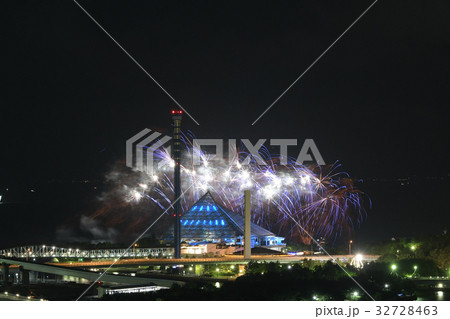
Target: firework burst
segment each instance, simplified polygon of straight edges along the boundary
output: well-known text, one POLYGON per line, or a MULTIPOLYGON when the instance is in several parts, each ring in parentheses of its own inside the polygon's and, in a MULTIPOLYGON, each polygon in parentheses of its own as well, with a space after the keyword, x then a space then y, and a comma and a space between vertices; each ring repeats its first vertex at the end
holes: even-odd
MULTIPOLYGON (((252 218, 255 223, 281 235, 299 239, 305 243, 310 243, 310 236, 335 239, 345 233, 351 232, 355 225, 360 223, 365 213, 361 201, 363 195, 354 185, 352 180, 344 173, 338 171, 340 165, 335 164, 326 167, 316 166, 308 167, 299 165, 289 158, 287 165, 277 165, 278 158, 272 158, 266 148, 259 154, 267 165, 263 166, 257 164, 257 161, 245 152, 235 150, 235 160, 230 163, 220 160, 216 160, 189 144, 188 139, 184 138, 185 150, 183 156, 184 161, 181 169, 182 191, 188 190, 181 200, 182 210, 186 211, 202 196, 209 190, 218 202, 236 212, 242 213, 242 196, 245 189, 252 190, 252 218), (194 166, 193 155, 201 159, 201 164, 194 166), (296 222, 303 227, 298 227, 296 222)), ((169 208, 174 197, 173 174, 173 161, 167 149, 158 149, 155 156, 159 161, 158 169, 151 176, 143 174, 137 185, 126 185, 126 200, 133 204, 145 198, 163 210, 169 208)))

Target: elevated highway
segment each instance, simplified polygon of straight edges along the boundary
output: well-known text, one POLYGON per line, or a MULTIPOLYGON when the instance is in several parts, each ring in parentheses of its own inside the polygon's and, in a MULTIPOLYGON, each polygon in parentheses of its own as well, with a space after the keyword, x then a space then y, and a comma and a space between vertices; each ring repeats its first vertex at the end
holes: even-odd
POLYGON ((174 251, 172 247, 138 248, 127 250, 123 248, 115 249, 97 249, 87 250, 72 248, 65 248, 53 246, 41 245, 31 245, 29 246, 23 246, 5 249, 0 250, 0 256, 8 258, 17 258, 21 259, 38 258, 82 258, 101 259, 124 258, 166 257, 172 256, 174 251))
MULTIPOLYGON (((13 265, 17 265, 23 267, 24 270, 33 271, 62 276, 70 276, 79 278, 83 278, 91 282, 96 281, 100 274, 95 272, 53 265, 33 263, 24 261, 0 258, 0 264, 13 265)), ((185 281, 170 279, 125 276, 121 275, 106 274, 99 280, 106 283, 133 285, 148 285, 153 284, 164 287, 170 287, 175 283, 183 285, 185 281)))

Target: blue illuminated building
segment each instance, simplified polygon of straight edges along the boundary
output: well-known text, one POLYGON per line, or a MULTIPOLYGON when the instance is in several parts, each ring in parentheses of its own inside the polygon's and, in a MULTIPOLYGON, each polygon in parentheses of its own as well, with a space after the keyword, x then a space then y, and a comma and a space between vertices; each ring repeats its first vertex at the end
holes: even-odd
MULTIPOLYGON (((208 191, 204 196, 197 201, 191 208, 182 215, 181 220, 181 240, 192 244, 198 242, 224 243, 232 245, 235 244, 243 244, 244 226, 244 217, 220 205, 214 199, 208 191)), ((285 238, 276 236, 275 234, 253 223, 251 225, 252 243, 252 247, 257 246, 267 247, 273 249, 280 249, 285 246, 282 242, 285 238)))

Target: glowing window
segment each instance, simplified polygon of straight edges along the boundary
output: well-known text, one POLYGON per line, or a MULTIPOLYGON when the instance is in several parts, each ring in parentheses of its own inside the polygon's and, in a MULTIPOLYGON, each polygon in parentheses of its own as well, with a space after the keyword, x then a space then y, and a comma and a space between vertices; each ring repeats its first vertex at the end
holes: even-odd
POLYGON ((203 206, 201 206, 200 209, 201 212, 203 210, 203 206))

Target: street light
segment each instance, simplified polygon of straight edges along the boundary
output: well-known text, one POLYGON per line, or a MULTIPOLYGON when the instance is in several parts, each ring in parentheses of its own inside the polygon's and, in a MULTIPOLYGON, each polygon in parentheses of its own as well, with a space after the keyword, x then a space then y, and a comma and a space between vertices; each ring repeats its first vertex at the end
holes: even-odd
POLYGON ((353 242, 353 240, 350 240, 349 243, 349 255, 351 255, 351 246, 353 242))
POLYGON ((416 265, 413 266, 414 271, 411 276, 414 276, 418 268, 418 266, 416 265))
POLYGON ((394 273, 395 273, 396 269, 397 269, 397 265, 396 264, 392 264, 391 267, 391 271, 392 269, 391 274, 394 273))

